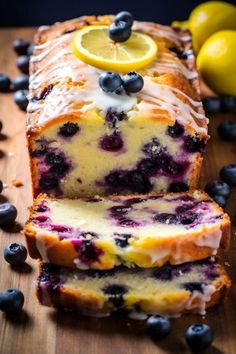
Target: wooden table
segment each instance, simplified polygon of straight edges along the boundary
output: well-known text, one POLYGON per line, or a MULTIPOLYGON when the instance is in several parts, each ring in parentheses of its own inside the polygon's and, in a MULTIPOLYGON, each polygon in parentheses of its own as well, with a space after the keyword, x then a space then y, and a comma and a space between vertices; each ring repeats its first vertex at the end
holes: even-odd
MULTIPOLYGON (((204 319, 198 316, 186 316, 173 320, 173 330, 170 336, 157 344, 153 343, 145 333, 144 322, 127 319, 118 314, 104 319, 88 318, 47 308, 39 305, 34 294, 36 276, 38 271, 37 262, 27 259, 27 265, 20 270, 12 269, 5 261, 2 255, 4 246, 13 241, 25 241, 20 231, 27 216, 27 208, 31 203, 31 190, 25 136, 25 113, 21 112, 14 103, 12 94, 0 94, 0 120, 4 123, 3 133, 0 137, 0 179, 8 185, 1 197, 2 202, 8 200, 17 206, 18 212, 17 224, 9 230, 1 230, 0 240, 1 252, 0 291, 10 287, 18 287, 25 293, 25 302, 24 311, 19 318, 8 318, 1 312, 0 317, 0 354, 136 354, 189 353, 183 338, 186 327, 192 323, 202 321, 210 324, 215 332, 214 346, 205 352, 217 354, 223 353, 228 354, 236 354, 236 256, 235 227, 233 233, 233 239, 230 252, 226 254, 224 258, 231 265, 228 269, 234 284, 227 302, 210 310, 204 319), (20 188, 13 187, 10 181, 14 179, 22 179, 24 186, 20 188)), ((221 114, 210 118, 210 129, 211 139, 208 145, 203 168, 201 182, 202 187, 210 180, 218 178, 218 172, 223 165, 236 162, 236 144, 219 140, 216 130, 218 124, 225 119, 236 119, 234 115, 221 114)), ((0 72, 7 73, 12 79, 18 75, 18 71, 15 65, 16 57, 11 48, 12 41, 16 38, 32 39, 34 29, 9 29, 0 31, 0 72)), ((236 193, 235 187, 226 209, 233 218, 236 211, 235 203, 236 193)))

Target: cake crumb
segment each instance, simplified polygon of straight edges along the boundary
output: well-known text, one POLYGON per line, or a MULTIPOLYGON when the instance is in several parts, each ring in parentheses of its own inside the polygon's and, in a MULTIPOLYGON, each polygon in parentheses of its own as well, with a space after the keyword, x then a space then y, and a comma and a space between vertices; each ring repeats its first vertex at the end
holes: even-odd
POLYGON ((16 179, 12 180, 12 185, 18 188, 19 187, 23 186, 23 182, 19 179, 16 179))

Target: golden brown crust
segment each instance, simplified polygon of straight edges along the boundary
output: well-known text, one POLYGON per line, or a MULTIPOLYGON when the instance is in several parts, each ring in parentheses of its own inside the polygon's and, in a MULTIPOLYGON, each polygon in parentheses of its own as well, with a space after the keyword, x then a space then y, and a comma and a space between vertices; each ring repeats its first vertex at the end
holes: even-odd
MULTIPOLYGON (((141 267, 146 267, 161 266, 164 262, 169 262, 172 264, 176 264, 175 254, 182 255, 184 262, 200 260, 212 256, 212 247, 203 246, 199 247, 198 243, 193 241, 204 234, 204 230, 197 234, 184 234, 175 238, 166 236, 164 239, 153 239, 149 246, 153 251, 155 250, 166 249, 166 247, 171 250, 166 257, 167 258, 152 263, 149 256, 137 251, 133 257, 133 262, 141 267)), ((47 252, 48 261, 55 264, 75 268, 75 260, 78 255, 73 245, 69 239, 60 240, 57 235, 48 233, 46 230, 45 234, 41 236, 48 247, 47 252)), ((34 206, 30 208, 30 215, 29 220, 25 225, 24 231, 30 256, 33 258, 40 258, 40 254, 37 245, 37 235, 34 226, 31 221, 36 215, 37 206, 39 205, 42 200, 50 198, 44 194, 39 196, 35 201, 34 206)), ((230 219, 228 215, 213 201, 214 208, 224 215, 220 225, 220 230, 222 231, 222 235, 220 245, 224 250, 229 248, 231 234, 230 219)), ((91 266, 91 268, 98 269, 112 269, 117 263, 117 256, 113 254, 106 254, 100 258, 100 262, 94 262, 91 266)), ((114 195, 109 197, 114 200, 121 198, 127 199, 134 197, 142 197, 142 195, 134 195, 124 196, 114 195)), ((219 230, 219 225, 214 225, 213 223, 212 227, 208 226, 205 230, 205 233, 219 230)), ((200 190, 200 193, 202 200, 213 200, 204 192, 200 190)), ((163 194, 150 193, 149 195, 158 195, 162 196, 163 194)), ((185 195, 185 193, 178 193, 178 196, 185 195)), ((176 194, 171 193, 168 195, 172 195, 176 196, 176 194)), ((90 198, 81 198, 85 200, 90 198)), ((189 193, 197 193, 193 191, 189 193)))

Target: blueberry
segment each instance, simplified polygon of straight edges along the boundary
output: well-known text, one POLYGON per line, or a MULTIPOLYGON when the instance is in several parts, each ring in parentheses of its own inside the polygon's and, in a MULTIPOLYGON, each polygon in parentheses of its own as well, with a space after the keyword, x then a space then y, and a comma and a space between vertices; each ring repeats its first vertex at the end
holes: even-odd
POLYGON ((191 153, 198 152, 203 153, 205 149, 205 144, 206 146, 205 140, 202 139, 202 141, 199 137, 195 136, 190 136, 190 135, 186 137, 184 143, 185 150, 188 152, 193 152, 191 153))
POLYGON ((114 187, 118 187, 122 186, 124 179, 124 174, 118 171, 113 171, 115 172, 110 172, 105 178, 105 182, 110 186, 114 187))
POLYGON ((21 39, 18 39, 14 40, 12 45, 15 52, 19 55, 23 55, 27 54, 27 52, 29 45, 30 45, 28 41, 21 39))
POLYGON ((57 188, 59 184, 59 183, 58 179, 52 176, 46 175, 42 175, 44 176, 41 176, 39 183, 40 188, 44 191, 46 191, 57 188))
POLYGON ((105 294, 111 295, 108 300, 111 303, 116 307, 120 307, 124 304, 123 295, 128 292, 127 288, 121 285, 117 285, 115 284, 113 285, 109 285, 102 289, 103 290, 105 294))
POLYGON ((22 292, 18 289, 12 288, 10 288, 0 293, 0 310, 7 313, 14 313, 18 312, 23 309, 22 308, 24 304, 24 296, 22 292))
POLYGON ((24 55, 20 56, 17 60, 16 64, 18 68, 21 72, 25 74, 29 74, 29 60, 30 60, 28 56, 27 55, 24 55))
POLYGON ((189 187, 185 184, 187 183, 181 182, 173 182, 175 183, 171 183, 168 190, 170 192, 184 192, 189 190, 189 187))
POLYGON ((149 334, 153 340, 159 340, 165 337, 171 332, 172 326, 170 320, 170 319, 165 316, 154 315, 156 316, 151 316, 147 319, 146 323, 146 327, 149 334))
POLYGON ((208 347, 212 344, 214 335, 212 330, 208 325, 204 324, 195 324, 190 326, 187 330, 185 334, 185 338, 188 345, 193 352, 196 352, 201 351, 208 347))
POLYGON ((114 111, 111 109, 110 108, 107 112, 105 119, 105 120, 111 128, 114 128, 119 120, 120 121, 121 121, 125 119, 125 115, 124 112, 118 112, 114 111))
POLYGON ((131 28, 133 24, 133 17, 131 13, 126 11, 122 11, 118 13, 115 17, 115 22, 123 21, 127 23, 131 28))
POLYGON ((138 170, 142 172, 142 173, 147 175, 150 176, 156 173, 159 167, 159 165, 158 161, 153 159, 147 158, 146 159, 142 159, 138 164, 137 166, 138 170))
POLYGON ((225 166, 221 169, 220 174, 221 179, 229 185, 231 186, 235 186, 236 184, 236 164, 232 164, 225 166))
POLYGON ((14 101, 18 106, 21 110, 26 111, 28 104, 28 100, 27 96, 28 94, 28 90, 19 90, 14 93, 14 101))
POLYGON ((236 141, 236 122, 228 121, 226 121, 222 123, 218 126, 218 133, 223 140, 230 141, 236 141))
POLYGON ((184 214, 183 214, 180 216, 179 216, 181 224, 186 225, 192 224, 197 219, 199 215, 198 213, 198 215, 194 213, 189 212, 184 214))
POLYGON ((236 97, 232 96, 222 96, 221 98, 222 106, 222 110, 226 112, 235 112, 236 110, 236 97))
POLYGON ((125 177, 125 184, 128 188, 130 190, 133 192, 140 193, 146 193, 150 191, 152 187, 152 186, 147 176, 140 172, 135 170, 128 172, 125 177))
POLYGON ((157 214, 154 218, 154 220, 161 223, 170 224, 178 224, 180 223, 180 219, 179 218, 176 214, 166 213, 159 213, 161 214, 157 214))
POLYGON ((223 196, 227 198, 229 197, 230 193, 230 186, 226 183, 222 181, 219 181, 215 180, 213 181, 208 183, 205 187, 205 192, 209 194, 211 196, 217 195, 219 196, 223 196))
POLYGON ((9 92, 10 90, 11 81, 7 75, 1 74, 0 75, 0 92, 9 92))
POLYGON ((119 226, 126 227, 135 227, 139 226, 139 223, 131 219, 127 218, 123 217, 125 218, 119 218, 118 222, 119 226))
POLYGON ((69 164, 65 163, 61 163, 63 164, 55 165, 51 166, 49 170, 53 177, 60 178, 64 177, 66 175, 70 168, 69 164))
POLYGON ((116 132, 111 133, 113 134, 102 136, 104 137, 100 138, 100 146, 103 150, 107 151, 114 152, 121 150, 123 146, 123 141, 121 137, 120 133, 116 132))
POLYGON ((1 180, 0 181, 0 195, 2 193, 3 189, 3 184, 1 180))
POLYGON ((29 76, 25 74, 22 74, 12 81, 12 89, 15 91, 23 89, 28 89, 29 83, 29 76))
POLYGON ((118 233, 114 234, 114 236, 115 242, 117 246, 123 248, 127 247, 129 243, 129 238, 132 236, 129 234, 116 234, 118 233))
POLYGON ((223 208, 225 207, 227 202, 227 198, 225 196, 221 195, 213 195, 211 196, 214 201, 223 208))
POLYGON ((10 244, 4 248, 4 257, 6 261, 10 264, 14 266, 23 265, 27 257, 27 251, 24 245, 20 243, 21 244, 16 243, 12 243, 10 244))
POLYGON ((62 155, 54 153, 55 152, 51 152, 46 155, 45 162, 50 165, 54 165, 59 166, 64 163, 64 157, 62 155))
POLYGON ((27 50, 27 55, 29 56, 33 55, 34 48, 34 44, 30 44, 27 50))
POLYGON ((17 216, 17 210, 15 206, 9 203, 4 203, 0 205, 0 225, 6 225, 10 224, 14 222, 17 216))
POLYGON ((184 131, 184 129, 182 125, 181 125, 176 121, 174 125, 170 126, 168 126, 167 131, 168 135, 172 137, 173 138, 177 138, 183 135, 184 131))
POLYGON ((143 77, 139 74, 135 72, 130 72, 123 77, 123 86, 126 92, 129 93, 136 93, 143 89, 144 83, 143 77))
POLYGON ((36 149, 32 151, 31 155, 33 156, 31 157, 39 157, 45 155, 46 151, 47 153, 47 148, 45 144, 43 143, 41 143, 41 145, 40 143, 36 149))
POLYGON ((163 148, 159 142, 156 138, 153 138, 151 141, 143 146, 142 151, 146 154, 153 158, 158 156, 158 158, 161 152, 162 152, 163 148))
POLYGON ((183 170, 183 166, 170 159, 167 159, 163 165, 162 164, 162 169, 166 174, 171 175, 175 175, 180 174, 183 170))
POLYGON ((70 137, 76 134, 80 129, 77 123, 69 122, 68 122, 64 124, 59 128, 59 135, 61 135, 65 137, 70 137))
POLYGON ((110 92, 115 93, 116 91, 121 89, 122 84, 122 80, 119 74, 112 72, 105 72, 101 74, 99 78, 99 85, 102 90, 106 92, 110 92))
POLYGON ((184 289, 191 292, 196 291, 203 293, 202 284, 198 282, 187 282, 189 283, 184 283, 183 286, 184 289))
POLYGON ((116 205, 118 206, 114 206, 109 209, 112 215, 117 216, 121 215, 125 215, 126 214, 132 210, 132 207, 128 206, 120 205, 116 205))
POLYGON ((167 281, 172 280, 172 266, 169 264, 165 264, 164 266, 157 268, 153 271, 153 276, 157 279, 163 281, 167 281))
POLYGON ((109 28, 108 32, 110 39, 111 39, 115 42, 124 42, 128 40, 130 38, 131 34, 131 27, 127 22, 123 21, 117 21, 113 23, 109 26, 109 28))
POLYGON ((207 114, 213 114, 218 113, 221 109, 221 100, 217 97, 206 97, 208 98, 204 98, 202 102, 203 102, 203 106, 206 113, 207 114))

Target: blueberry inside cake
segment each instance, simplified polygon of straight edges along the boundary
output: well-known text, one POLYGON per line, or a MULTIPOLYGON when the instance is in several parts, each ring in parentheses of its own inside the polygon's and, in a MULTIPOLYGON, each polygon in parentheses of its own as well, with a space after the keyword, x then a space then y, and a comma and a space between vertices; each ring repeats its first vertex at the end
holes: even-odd
POLYGON ((37 295, 41 303, 48 306, 67 307, 65 308, 76 310, 85 315, 102 316, 106 316, 113 312, 121 309, 129 311, 131 316, 138 319, 140 314, 158 314, 177 315, 185 312, 189 312, 201 314, 205 314, 205 308, 216 304, 225 294, 230 285, 230 281, 223 268, 210 259, 207 259, 193 263, 187 263, 176 266, 172 266, 167 264, 159 268, 146 269, 132 268, 131 269, 120 267, 108 271, 88 270, 72 270, 50 264, 42 264, 39 278, 37 284, 37 295))
POLYGON ((159 192, 168 191, 173 192, 184 191, 197 186, 203 154, 208 137, 207 124, 199 94, 199 83, 190 38, 186 32, 147 22, 134 22, 133 31, 149 35, 158 44, 158 55, 152 63, 139 71, 144 81, 143 89, 136 94, 127 94, 122 91, 117 94, 103 92, 98 85, 99 77, 104 71, 91 66, 75 57, 71 44, 75 35, 74 31, 88 25, 110 25, 115 18, 109 16, 91 17, 55 25, 36 34, 36 44, 31 62, 30 96, 28 110, 28 137, 34 195, 45 193, 55 196, 71 197, 101 195, 117 193, 121 194, 159 192))
POLYGON ((173 264, 201 259, 216 254, 220 244, 226 249, 229 241, 229 218, 218 205, 203 192, 199 191, 194 192, 127 196, 117 196, 76 199, 75 200, 50 198, 42 195, 37 198, 31 210, 30 218, 25 227, 25 232, 31 256, 35 258, 40 258, 44 261, 66 266, 82 268, 109 269, 122 263, 128 266, 152 267, 161 265, 168 261, 173 264))

